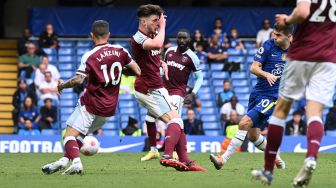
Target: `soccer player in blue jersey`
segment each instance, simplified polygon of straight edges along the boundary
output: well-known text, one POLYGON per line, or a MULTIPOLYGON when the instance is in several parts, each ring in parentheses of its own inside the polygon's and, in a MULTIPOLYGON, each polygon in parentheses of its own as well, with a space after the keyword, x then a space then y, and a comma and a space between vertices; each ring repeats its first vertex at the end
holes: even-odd
MULTIPOLYGON (((260 150, 264 151, 266 146, 266 138, 260 134, 260 128, 261 128, 267 125, 267 120, 272 113, 278 97, 278 92, 280 77, 284 68, 288 48, 289 48, 292 37, 292 26, 288 25, 281 27, 279 25, 275 25, 274 32, 274 39, 271 39, 265 42, 255 55, 253 64, 251 65, 250 72, 258 77, 258 81, 251 94, 249 99, 248 112, 239 122, 239 129, 230 144, 225 153, 221 156, 210 155, 210 159, 217 170, 221 169, 224 164, 228 162, 228 161, 242 144, 247 135, 250 141, 260 150)), ((285 164, 278 154, 275 163, 277 167, 281 169, 285 168, 285 164)))

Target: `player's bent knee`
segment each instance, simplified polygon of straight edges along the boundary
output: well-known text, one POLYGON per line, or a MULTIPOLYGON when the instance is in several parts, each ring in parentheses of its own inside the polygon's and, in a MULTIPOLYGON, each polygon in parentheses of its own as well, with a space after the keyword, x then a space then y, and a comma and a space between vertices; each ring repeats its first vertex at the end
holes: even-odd
POLYGON ((154 123, 156 119, 153 117, 149 115, 146 115, 145 120, 147 122, 149 122, 154 123))
POLYGON ((239 123, 239 129, 241 130, 245 130, 247 131, 251 126, 252 128, 252 120, 249 118, 243 117, 239 123))

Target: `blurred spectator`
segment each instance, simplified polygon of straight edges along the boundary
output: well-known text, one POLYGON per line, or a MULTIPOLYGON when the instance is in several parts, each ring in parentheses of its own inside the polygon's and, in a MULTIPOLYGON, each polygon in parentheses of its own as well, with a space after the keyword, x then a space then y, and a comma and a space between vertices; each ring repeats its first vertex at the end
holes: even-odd
POLYGON ((138 122, 137 120, 129 116, 128 122, 127 126, 123 129, 121 130, 120 135, 123 136, 127 135, 128 136, 140 136, 142 135, 142 131, 143 130, 139 129, 138 122))
POLYGON ((293 119, 287 122, 286 124, 285 135, 299 136, 300 135, 306 135, 307 125, 305 121, 303 119, 302 121, 302 116, 301 112, 297 111, 296 110, 293 114, 293 119))
POLYGON ((237 97, 236 96, 232 96, 230 100, 230 102, 225 103, 221 108, 220 112, 221 114, 221 120, 224 122, 230 121, 230 114, 232 110, 238 111, 237 112, 239 116, 239 119, 244 115, 245 111, 245 107, 241 104, 239 102, 237 97))
POLYGON ((57 109, 56 107, 52 105, 52 99, 48 98, 47 97, 44 101, 44 103, 45 105, 40 108, 41 119, 40 124, 40 129, 52 129, 54 124, 57 122, 57 109))
POLYGON ((49 61, 48 56, 44 56, 40 59, 42 60, 41 64, 37 70, 36 70, 34 82, 37 89, 38 89, 40 85, 44 80, 45 82, 45 72, 51 72, 52 77, 53 78, 51 79, 57 83, 60 78, 60 74, 56 66, 49 64, 49 61))
POLYGON ((43 81, 40 85, 39 90, 41 94, 40 99, 40 100, 39 104, 43 104, 43 101, 47 98, 49 98, 53 100, 53 102, 57 102, 58 104, 58 97, 57 92, 58 94, 57 86, 57 82, 53 80, 52 81, 52 77, 51 72, 45 72, 45 81, 43 81))
POLYGON ((190 48, 193 51, 197 50, 196 49, 197 44, 202 45, 203 49, 204 50, 208 48, 209 44, 202 34, 200 30, 198 29, 197 28, 194 32, 194 36, 191 37, 190 48))
MULTIPOLYGON (((226 49, 229 48, 229 41, 226 35, 226 33, 223 33, 222 29, 220 28, 214 28, 212 36, 213 35, 217 35, 218 37, 218 45, 221 46, 226 49)), ((209 38, 209 39, 210 44, 212 39, 210 38, 209 38)))
POLYGON ((187 111, 187 119, 183 120, 184 126, 184 130, 185 134, 190 135, 204 135, 203 124, 204 123, 200 120, 195 118, 195 113, 193 109, 191 108, 190 107, 187 111))
POLYGON ((17 44, 18 48, 18 52, 19 56, 23 55, 23 54, 27 53, 27 46, 30 41, 31 43, 31 38, 32 36, 30 31, 29 28, 26 28, 23 30, 22 37, 18 39, 17 44))
POLYGON ((19 134, 21 129, 23 130, 27 130, 29 131, 35 129, 39 129, 39 125, 40 117, 38 109, 34 106, 33 101, 31 97, 27 96, 24 100, 24 103, 23 108, 20 109, 19 114, 19 129, 20 127, 19 134), (28 120, 30 121, 25 121, 28 120))
POLYGON ((328 132, 332 132, 336 133, 336 100, 334 100, 333 107, 329 109, 329 110, 326 116, 325 129, 325 130, 328 135, 328 132))
POLYGON ((36 53, 36 47, 34 43, 28 43, 27 46, 27 53, 24 54, 19 57, 19 72, 20 78, 32 78, 32 73, 38 68, 41 63, 40 55, 39 57, 36 53))
POLYGON ((127 76, 123 74, 122 75, 120 84, 120 88, 119 93, 122 94, 134 94, 134 84, 136 77, 134 76, 127 76))
MULTIPOLYGON (((221 152, 224 153, 229 145, 232 139, 233 138, 234 138, 238 130, 239 124, 239 120, 240 120, 238 115, 236 111, 234 110, 232 110, 230 114, 230 120, 226 122, 225 121, 224 128, 224 134, 225 138, 222 143, 221 146, 221 152)), ((238 148, 237 151, 238 153, 240 150, 240 148, 238 148)))
POLYGON ((256 46, 257 48, 261 47, 264 42, 269 39, 270 39, 271 35, 271 34, 273 31, 272 27, 271 29, 270 26, 270 21, 268 19, 264 19, 266 20, 263 20, 263 27, 262 29, 258 31, 256 38, 256 46))
POLYGON ((222 28, 223 24, 223 21, 221 17, 216 17, 218 18, 215 18, 214 24, 214 28, 222 28))
POLYGON ((217 105, 220 107, 226 103, 229 102, 232 97, 233 95, 234 97, 234 92, 231 87, 231 82, 228 80, 224 80, 223 85, 223 91, 221 91, 221 92, 217 94, 217 105))
POLYGON ((195 53, 199 59, 201 64, 206 64, 208 61, 207 53, 205 52, 202 44, 198 43, 197 42, 196 49, 195 53))
POLYGON ((242 50, 245 54, 245 48, 242 42, 238 37, 238 30, 236 28, 232 28, 231 31, 230 41, 229 44, 229 48, 232 48, 242 50))
POLYGON ((213 35, 212 38, 212 45, 207 49, 208 55, 208 62, 211 63, 226 63, 228 58, 228 55, 226 49, 221 46, 218 45, 219 40, 217 35, 213 35))
POLYGON ((38 127, 36 127, 32 121, 33 120, 27 119, 25 119, 23 124, 18 133, 18 135, 27 136, 32 135, 32 136, 36 135, 40 135, 40 131, 39 131, 38 127))
POLYGON ((34 100, 32 101, 36 101, 37 99, 34 89, 27 86, 27 84, 25 80, 19 80, 18 83, 18 89, 14 92, 12 103, 14 107, 14 109, 12 112, 12 118, 14 122, 14 132, 17 132, 18 122, 18 118, 19 112, 21 109, 24 103, 25 98, 28 96, 34 100))
POLYGON ((56 33, 55 33, 53 29, 53 25, 49 23, 50 24, 46 24, 45 29, 46 30, 42 32, 39 37, 39 46, 42 48, 58 48, 58 37, 56 33))

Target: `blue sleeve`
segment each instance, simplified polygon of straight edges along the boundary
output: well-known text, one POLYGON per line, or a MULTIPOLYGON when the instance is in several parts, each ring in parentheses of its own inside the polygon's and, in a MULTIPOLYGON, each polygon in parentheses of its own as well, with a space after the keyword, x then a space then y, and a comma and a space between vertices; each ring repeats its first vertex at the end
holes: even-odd
POLYGON ((254 60, 263 64, 264 63, 266 62, 269 54, 271 50, 271 41, 269 40, 265 42, 262 47, 260 47, 254 57, 254 60))

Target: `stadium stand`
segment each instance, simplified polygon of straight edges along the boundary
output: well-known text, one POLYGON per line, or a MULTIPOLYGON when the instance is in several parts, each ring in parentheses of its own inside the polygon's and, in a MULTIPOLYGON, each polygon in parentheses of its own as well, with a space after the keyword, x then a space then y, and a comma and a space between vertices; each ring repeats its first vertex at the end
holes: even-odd
MULTIPOLYGON (((254 53, 256 54, 255 41, 245 42, 247 53, 243 53, 241 50, 229 49, 228 52, 230 55, 229 60, 241 63, 241 72, 223 72, 224 64, 202 64, 201 67, 203 71, 204 81, 198 95, 198 99, 201 101, 202 107, 200 113, 200 117, 203 122, 204 131, 206 135, 214 136, 223 134, 222 126, 220 122, 220 108, 216 104, 216 94, 222 90, 222 85, 224 80, 228 79, 232 81, 232 86, 240 102, 247 108, 249 95, 253 86, 256 85, 257 77, 249 73, 249 69, 253 61, 254 53)), ((0 104, 0 118, 1 122, 0 127, 0 133, 9 133, 13 132, 13 123, 11 119, 11 96, 16 88, 17 82, 16 54, 11 50, 17 47, 11 43, 1 43, 0 50, 0 104)), ((50 63, 55 65, 60 71, 61 79, 66 80, 72 77, 75 73, 83 54, 92 48, 92 42, 85 40, 72 40, 66 39, 59 42, 61 47, 58 51, 54 49, 43 49, 49 55, 50 63)), ((128 117, 131 116, 138 120, 140 126, 143 124, 147 110, 140 106, 133 95, 129 94, 120 94, 118 106, 115 116, 110 119, 103 127, 103 131, 104 135, 118 135, 121 128, 123 128, 127 125, 128 117)), ((79 96, 71 89, 65 89, 61 96, 59 107, 60 120, 56 130, 42 132, 42 134, 47 135, 55 134, 65 127, 65 122, 72 112, 74 107, 77 103, 79 96)), ((130 48, 128 40, 118 40, 110 43, 118 44, 129 50, 130 48)), ((182 110, 182 118, 186 118, 186 110, 182 110)), ((324 117, 328 110, 323 111, 324 117)), ((292 118, 289 115, 288 119, 292 118)))
POLYGON ((14 108, 12 105, 12 97, 17 87, 17 48, 15 40, 1 40, 0 43, 0 134, 13 133, 13 128, 12 111, 14 108))

